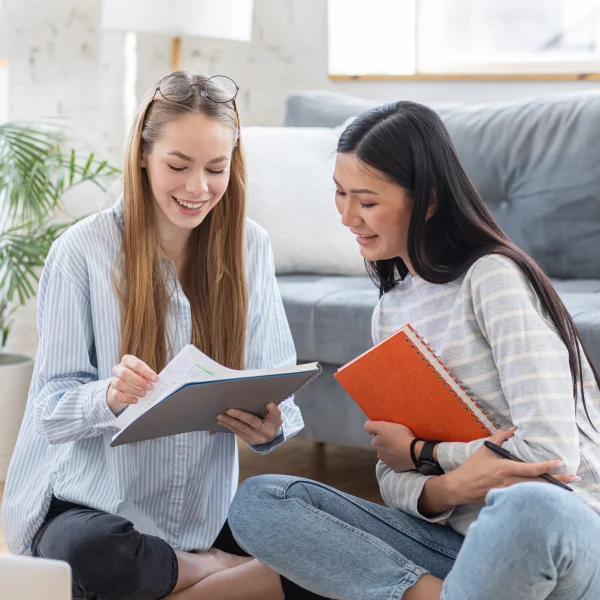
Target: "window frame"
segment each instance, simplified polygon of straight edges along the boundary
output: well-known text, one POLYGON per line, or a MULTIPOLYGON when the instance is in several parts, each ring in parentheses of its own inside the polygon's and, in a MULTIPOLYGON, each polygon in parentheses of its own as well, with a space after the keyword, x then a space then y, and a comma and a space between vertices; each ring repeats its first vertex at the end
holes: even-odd
MULTIPOLYGON (((423 8, 423 4, 427 5, 428 0, 413 0, 415 4, 415 61, 415 71, 410 74, 359 73, 353 74, 330 72, 328 56, 328 78, 333 81, 355 80, 374 81, 485 81, 583 81, 600 80, 600 55, 597 59, 560 61, 554 60, 526 61, 467 63, 468 62, 446 63, 446 69, 427 69, 427 63, 421 58, 420 46, 427 33, 424 27, 424 18, 427 12, 423 8)), ((328 35, 330 30, 328 22, 328 35)))

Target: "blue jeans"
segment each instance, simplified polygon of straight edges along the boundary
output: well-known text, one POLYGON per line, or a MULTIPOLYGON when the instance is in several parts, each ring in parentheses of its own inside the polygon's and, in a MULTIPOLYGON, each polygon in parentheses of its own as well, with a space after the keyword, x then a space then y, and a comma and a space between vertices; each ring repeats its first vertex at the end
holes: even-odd
POLYGON ((279 475, 266 475, 247 480, 239 488, 228 519, 235 538, 242 548, 276 571, 305 588, 327 597, 343 600, 397 600, 427 572, 445 580, 441 600, 598 600, 600 595, 600 517, 573 494, 547 483, 523 483, 489 492, 485 506, 465 538, 444 525, 433 524, 401 512, 356 498, 314 481, 279 475))

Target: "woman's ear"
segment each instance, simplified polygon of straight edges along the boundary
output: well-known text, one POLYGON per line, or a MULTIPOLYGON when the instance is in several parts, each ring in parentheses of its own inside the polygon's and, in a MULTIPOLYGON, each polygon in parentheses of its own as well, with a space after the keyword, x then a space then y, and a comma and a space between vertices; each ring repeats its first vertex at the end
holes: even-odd
POLYGON ((147 168, 146 155, 145 151, 144 153, 143 151, 141 155, 141 160, 140 164, 142 168, 147 168))
POLYGON ((431 190, 431 196, 425 220, 427 221, 434 215, 437 210, 438 206, 437 195, 435 190, 431 190))

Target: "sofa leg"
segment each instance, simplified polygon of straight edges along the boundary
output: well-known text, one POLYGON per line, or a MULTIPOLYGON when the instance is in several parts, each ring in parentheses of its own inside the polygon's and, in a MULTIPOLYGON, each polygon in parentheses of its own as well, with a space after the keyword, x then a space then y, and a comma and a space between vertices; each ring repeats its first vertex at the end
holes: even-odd
POLYGON ((323 442, 315 442, 313 448, 313 469, 317 477, 321 476, 324 472, 326 468, 326 444, 323 442))

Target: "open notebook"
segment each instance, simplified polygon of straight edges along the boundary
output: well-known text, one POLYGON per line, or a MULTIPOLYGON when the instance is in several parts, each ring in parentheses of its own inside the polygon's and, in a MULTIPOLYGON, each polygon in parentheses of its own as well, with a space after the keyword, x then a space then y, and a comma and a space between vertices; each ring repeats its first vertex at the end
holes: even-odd
POLYGON ((228 429, 217 424, 216 416, 230 409, 239 409, 264 418, 267 414, 266 405, 272 402, 278 404, 315 379, 321 372, 321 367, 316 363, 287 367, 252 370, 238 370, 230 369, 214 361, 191 344, 183 348, 158 375, 158 380, 151 391, 143 398, 123 411, 116 420, 116 425, 121 430, 112 437, 111 447, 118 445, 193 431, 207 431, 231 433, 228 429))
POLYGON ((497 428, 475 400, 452 374, 413 328, 408 323, 398 331, 338 370, 334 376, 371 420, 393 422, 405 425, 419 438, 456 442, 467 442, 491 435, 497 428))

